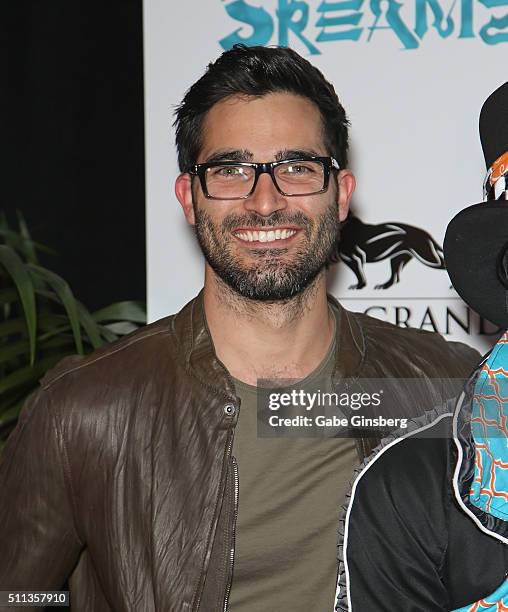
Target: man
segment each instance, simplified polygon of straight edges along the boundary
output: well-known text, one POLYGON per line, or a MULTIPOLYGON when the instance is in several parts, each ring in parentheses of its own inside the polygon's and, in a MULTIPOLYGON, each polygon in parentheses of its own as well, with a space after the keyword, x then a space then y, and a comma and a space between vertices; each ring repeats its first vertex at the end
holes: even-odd
POLYGON ((255 410, 258 379, 298 379, 301 385, 348 378, 396 378, 394 401, 405 416, 412 416, 441 395, 431 379, 464 377, 477 359, 476 352, 428 333, 401 329, 362 315, 348 312, 326 294, 326 268, 335 258, 340 225, 346 218, 356 179, 347 167, 347 118, 332 87, 317 69, 290 49, 238 46, 222 55, 189 90, 177 111, 176 130, 181 173, 176 182, 176 194, 188 222, 192 225, 206 260, 204 290, 181 311, 84 358, 67 359, 42 380, 41 388, 29 401, 0 465, 0 551, 0 590, 58 588, 68 579, 73 610, 193 610, 331 610, 337 573, 335 550, 338 510, 353 467, 372 445, 372 439, 257 439, 255 410), (405 379, 422 378, 425 391, 413 396, 405 379))
MULTIPOLYGON (((370 612, 401 610, 408 612, 471 612, 508 610, 508 428, 508 331, 505 331, 488 356, 477 365, 457 402, 449 402, 414 421, 410 432, 399 432, 384 440, 361 469, 354 480, 344 519, 339 583, 336 610, 370 612)), ((445 239, 445 258, 452 282, 463 299, 480 315, 508 330, 507 290, 508 286, 507 226, 508 216, 508 81, 491 94, 484 103, 480 117, 480 133, 488 172, 485 184, 485 201, 462 210, 449 224, 445 239)))

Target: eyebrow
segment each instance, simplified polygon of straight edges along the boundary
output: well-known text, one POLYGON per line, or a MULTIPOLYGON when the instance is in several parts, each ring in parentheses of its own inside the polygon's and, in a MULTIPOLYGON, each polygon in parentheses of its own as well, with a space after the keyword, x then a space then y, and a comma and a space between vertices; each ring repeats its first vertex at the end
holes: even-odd
POLYGON ((207 158, 205 162, 235 161, 242 162, 250 162, 254 157, 252 153, 245 149, 243 150, 223 150, 217 151, 213 153, 207 158))
MULTIPOLYGON (((204 162, 207 163, 225 161, 252 162, 254 157, 253 153, 246 149, 238 150, 223 150, 212 153, 204 162)), ((282 149, 275 154, 275 161, 279 161, 287 159, 302 159, 310 157, 319 157, 324 155, 312 149, 282 149)))
POLYGON ((323 155, 316 151, 312 149, 283 149, 275 154, 275 160, 280 161, 286 159, 301 159, 311 157, 319 157, 323 155))

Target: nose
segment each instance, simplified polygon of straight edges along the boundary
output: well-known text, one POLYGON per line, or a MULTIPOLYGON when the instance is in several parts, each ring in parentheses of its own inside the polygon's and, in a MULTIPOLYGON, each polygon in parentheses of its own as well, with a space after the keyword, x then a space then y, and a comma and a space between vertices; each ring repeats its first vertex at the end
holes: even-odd
POLYGON ((262 173, 259 177, 254 193, 243 202, 246 210, 257 212, 260 216, 269 216, 275 211, 284 209, 287 205, 286 198, 278 192, 272 180, 271 176, 267 173, 262 173))

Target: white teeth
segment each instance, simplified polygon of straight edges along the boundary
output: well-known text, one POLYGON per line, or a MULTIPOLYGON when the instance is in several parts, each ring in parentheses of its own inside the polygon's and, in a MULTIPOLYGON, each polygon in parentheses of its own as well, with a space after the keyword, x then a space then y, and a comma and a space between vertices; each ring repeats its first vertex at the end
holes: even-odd
POLYGON ((253 242, 269 242, 282 239, 285 239, 295 234, 296 230, 285 229, 281 230, 277 228, 276 230, 260 231, 250 231, 240 232, 235 235, 239 238, 244 241, 253 242))

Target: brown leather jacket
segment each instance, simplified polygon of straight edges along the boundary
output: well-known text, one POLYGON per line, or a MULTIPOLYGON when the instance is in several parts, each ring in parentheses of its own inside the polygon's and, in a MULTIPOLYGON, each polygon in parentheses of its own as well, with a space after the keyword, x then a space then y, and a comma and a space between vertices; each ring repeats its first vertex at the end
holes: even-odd
MULTIPOLYGON (((201 294, 176 315, 167 317, 87 356, 67 358, 41 380, 41 388, 29 398, 18 425, 6 444, 0 465, 0 590, 59 589, 68 580, 73 612, 219 611, 225 609, 231 581, 234 546, 235 497, 235 471, 230 449, 239 406, 231 378, 217 358, 206 323, 201 294)), ((448 343, 435 334, 401 329, 358 313, 350 313, 337 305, 341 312, 337 346, 335 377, 406 378, 466 377, 478 360, 478 353, 464 345, 448 343)), ((411 416, 433 405, 434 391, 429 380, 428 393, 412 398, 401 384, 400 402, 411 416)), ((359 441, 359 453, 364 455, 376 441, 359 441)))

